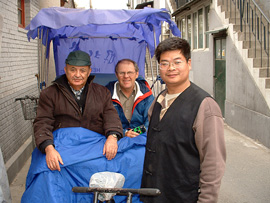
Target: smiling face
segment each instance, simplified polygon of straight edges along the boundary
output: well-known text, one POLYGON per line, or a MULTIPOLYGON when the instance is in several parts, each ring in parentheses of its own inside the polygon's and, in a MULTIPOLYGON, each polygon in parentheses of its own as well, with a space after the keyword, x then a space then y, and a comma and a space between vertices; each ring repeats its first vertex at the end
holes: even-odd
POLYGON ((183 54, 182 54, 180 50, 174 50, 170 51, 166 51, 160 54, 160 64, 165 63, 163 64, 170 63, 169 67, 167 69, 161 68, 160 71, 160 75, 162 79, 166 84, 168 91, 169 94, 173 94, 183 92, 186 88, 190 86, 189 73, 191 69, 191 58, 187 61, 183 54), (179 65, 174 65, 177 64, 179 65))
POLYGON ((89 76, 91 72, 91 70, 90 66, 75 66, 67 64, 66 63, 66 67, 64 68, 66 75, 67 78, 69 82, 71 87, 76 90, 80 90, 86 83, 89 76))
POLYGON ((137 72, 133 63, 129 61, 125 61, 125 60, 119 63, 116 70, 116 76, 117 78, 122 91, 133 91, 135 83, 135 81, 138 77, 139 74, 138 71, 137 72))

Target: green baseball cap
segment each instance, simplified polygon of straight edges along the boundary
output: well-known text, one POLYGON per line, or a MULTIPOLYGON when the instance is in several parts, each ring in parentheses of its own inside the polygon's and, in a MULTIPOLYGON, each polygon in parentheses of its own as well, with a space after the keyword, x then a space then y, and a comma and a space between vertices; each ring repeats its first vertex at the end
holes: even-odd
POLYGON ((79 50, 71 52, 70 52, 65 62, 67 64, 77 66, 91 66, 91 62, 89 54, 86 53, 86 52, 79 50))

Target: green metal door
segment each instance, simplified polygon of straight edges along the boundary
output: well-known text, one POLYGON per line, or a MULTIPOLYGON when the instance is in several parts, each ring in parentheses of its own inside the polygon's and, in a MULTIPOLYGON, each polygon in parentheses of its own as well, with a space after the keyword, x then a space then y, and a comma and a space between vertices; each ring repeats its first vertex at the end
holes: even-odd
POLYGON ((214 90, 215 88, 214 95, 215 99, 219 105, 221 109, 224 118, 225 107, 226 89, 226 38, 215 38, 215 61, 214 80, 214 90))

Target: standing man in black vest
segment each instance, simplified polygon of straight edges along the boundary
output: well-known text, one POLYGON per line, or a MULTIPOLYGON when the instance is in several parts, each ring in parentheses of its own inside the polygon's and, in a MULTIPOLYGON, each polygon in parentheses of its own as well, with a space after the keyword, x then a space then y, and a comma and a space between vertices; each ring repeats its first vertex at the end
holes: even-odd
POLYGON ((157 188, 161 190, 161 195, 156 197, 146 197, 142 196, 141 200, 146 203, 166 203, 164 202, 191 203, 201 202, 213 203, 218 201, 218 194, 225 167, 226 153, 224 137, 224 126, 222 114, 218 105, 210 95, 189 80, 189 73, 191 69, 190 44, 185 40, 177 37, 173 37, 165 40, 160 43, 155 51, 155 55, 160 65, 160 74, 167 87, 163 92, 161 92, 153 103, 149 110, 150 123, 148 128, 146 150, 143 173, 142 184, 142 188, 157 188))

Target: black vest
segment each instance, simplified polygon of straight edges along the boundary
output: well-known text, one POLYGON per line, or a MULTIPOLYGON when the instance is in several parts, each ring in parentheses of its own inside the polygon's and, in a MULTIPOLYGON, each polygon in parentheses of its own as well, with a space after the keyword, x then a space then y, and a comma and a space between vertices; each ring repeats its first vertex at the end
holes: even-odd
POLYGON ((155 203, 177 202, 178 203, 190 203, 197 202, 198 196, 200 169, 200 163, 199 154, 195 142, 193 126, 199 107, 204 98, 210 96, 210 95, 192 83, 189 87, 177 97, 165 114, 161 121, 160 119, 161 105, 157 102, 155 103, 150 122, 147 135, 147 139, 145 159, 143 172, 142 185, 141 187, 156 188, 160 189, 162 194, 157 197, 142 197, 144 202, 155 203))

